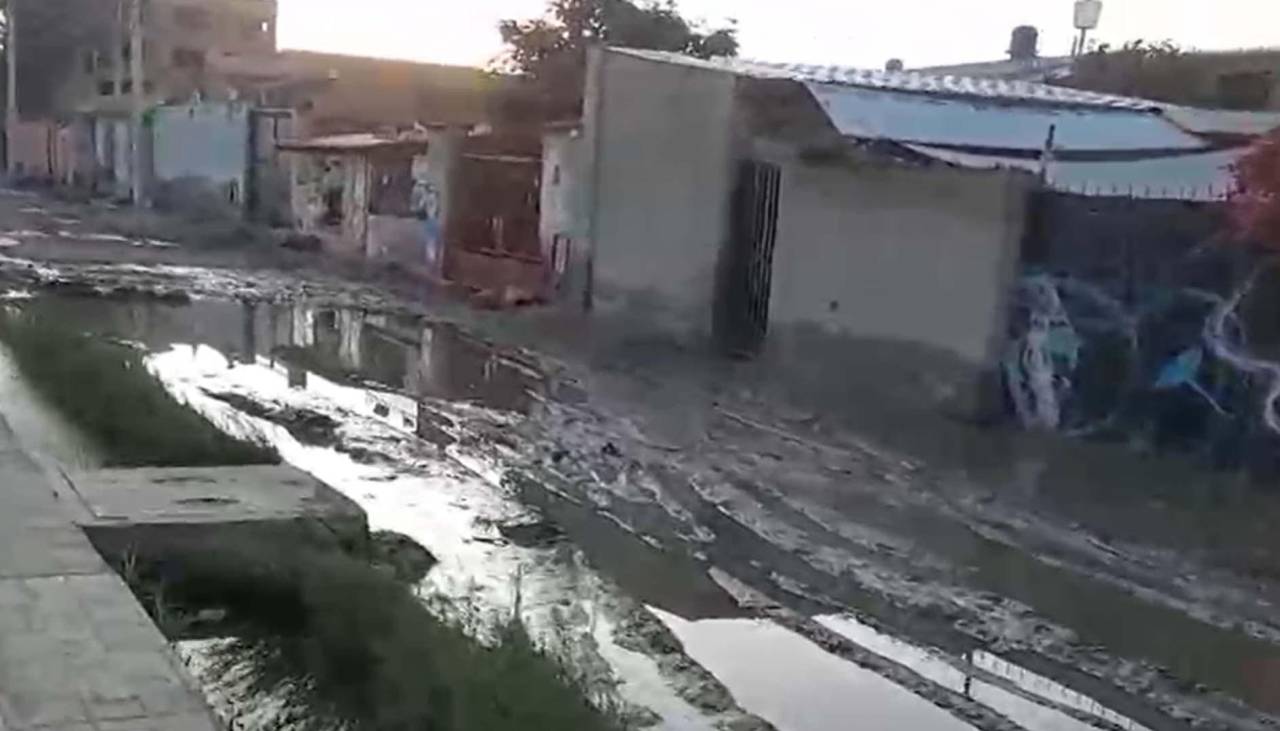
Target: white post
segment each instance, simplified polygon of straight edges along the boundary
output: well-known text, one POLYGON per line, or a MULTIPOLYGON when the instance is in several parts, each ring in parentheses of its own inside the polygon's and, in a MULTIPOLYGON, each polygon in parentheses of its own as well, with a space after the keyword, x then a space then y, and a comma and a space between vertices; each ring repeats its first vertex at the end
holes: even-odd
POLYGON ((17 128, 19 119, 18 110, 17 77, 18 33, 17 10, 18 0, 8 0, 6 11, 7 36, 6 41, 7 91, 5 123, 6 135, 6 164, 10 173, 14 173, 13 150, 14 133, 17 128))

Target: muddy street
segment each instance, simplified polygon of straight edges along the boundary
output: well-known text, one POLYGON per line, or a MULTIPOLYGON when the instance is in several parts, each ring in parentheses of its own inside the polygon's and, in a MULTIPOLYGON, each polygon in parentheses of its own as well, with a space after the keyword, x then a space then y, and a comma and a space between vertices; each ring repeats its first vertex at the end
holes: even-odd
MULTIPOLYGON (((642 343, 611 354, 577 352, 533 317, 465 315, 304 266, 273 268, 206 250, 191 260, 182 239, 157 247, 55 233, 73 206, 7 195, 0 202, 6 245, 0 267, 4 303, 137 348, 165 387, 226 432, 268 443, 287 461, 338 489, 367 511, 371 528, 408 535, 437 559, 417 591, 486 616, 519 610, 535 632, 574 660, 594 682, 614 689, 648 726, 667 729, 1024 729, 1270 729, 1280 720, 1280 619, 1274 574, 1248 570, 1243 555, 1264 566, 1272 548, 1257 532, 1278 509, 1269 493, 1184 503, 1162 486, 1137 484, 1182 470, 1081 443, 1055 447, 972 427, 921 422, 918 429, 948 446, 935 450, 814 414, 753 387, 746 375, 642 343), (1189 521, 1196 515, 1217 533, 1201 535, 1189 521)), ((28 446, 65 465, 92 465, 96 457, 75 429, 44 409, 5 361, 0 361, 0 409, 28 446)))

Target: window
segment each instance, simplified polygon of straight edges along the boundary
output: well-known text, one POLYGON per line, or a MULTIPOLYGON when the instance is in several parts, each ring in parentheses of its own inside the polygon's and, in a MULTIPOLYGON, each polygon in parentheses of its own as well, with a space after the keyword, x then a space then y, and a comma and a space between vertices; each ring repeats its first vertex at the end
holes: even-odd
POLYGON ((98 63, 98 51, 91 49, 83 51, 82 62, 85 75, 92 75, 97 71, 98 63))
POLYGON ((114 82, 107 80, 109 81, 100 81, 98 84, 98 93, 102 96, 114 96, 114 82))
POLYGON ((261 40, 270 37, 271 23, 268 19, 253 19, 245 20, 242 29, 242 36, 244 40, 249 41, 261 40))
POLYGON ((211 18, 209 12, 205 8, 187 5, 175 7, 174 12, 175 21, 180 28, 191 30, 205 30, 211 26, 211 18))
POLYGON ((206 58, 205 51, 182 47, 173 49, 172 54, 172 62, 175 67, 191 69, 204 69, 206 58))
POLYGON ((1225 74, 1218 76, 1218 101, 1221 106, 1228 109, 1245 110, 1264 110, 1268 105, 1274 83, 1274 79, 1270 71, 1251 71, 1225 74))

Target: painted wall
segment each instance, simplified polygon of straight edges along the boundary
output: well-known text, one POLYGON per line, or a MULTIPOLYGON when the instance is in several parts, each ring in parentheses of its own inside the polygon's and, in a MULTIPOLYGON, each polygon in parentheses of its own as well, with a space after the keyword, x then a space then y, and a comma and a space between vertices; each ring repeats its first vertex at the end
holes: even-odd
POLYGON ((159 107, 154 110, 153 134, 154 148, 154 175, 157 182, 197 181, 231 205, 243 205, 245 200, 245 185, 249 162, 249 109, 247 105, 232 103, 203 103, 197 104, 159 107))
POLYGON ((1026 428, 1103 438, 1168 451, 1221 467, 1247 467, 1273 480, 1280 471, 1280 417, 1270 393, 1280 367, 1273 359, 1280 350, 1280 274, 1264 266, 1252 281, 1249 275, 1260 263, 1257 249, 1224 239, 1229 210, 1222 204, 1115 197, 1102 198, 1043 192, 1034 195, 1021 272, 1010 307, 1011 317, 1004 362, 1004 382, 1013 417, 1026 428), (1236 290, 1251 281, 1247 296, 1235 301, 1236 290))
POLYGON ((580 287, 586 287, 597 309, 635 311, 682 330, 710 331, 717 260, 725 237, 731 178, 735 78, 728 73, 649 61, 610 51, 592 53, 584 112, 585 167, 589 172, 585 199, 590 218, 591 276, 584 275, 586 250, 570 264, 573 290, 567 296, 574 300, 580 287))
POLYGON ((794 158, 783 161, 777 243, 774 251, 770 327, 811 324, 827 333, 871 341, 893 341, 922 346, 979 367, 995 365, 1002 342, 1007 294, 1015 273, 1029 181, 1013 173, 963 171, 941 167, 915 168, 887 161, 854 159, 811 164, 794 158))

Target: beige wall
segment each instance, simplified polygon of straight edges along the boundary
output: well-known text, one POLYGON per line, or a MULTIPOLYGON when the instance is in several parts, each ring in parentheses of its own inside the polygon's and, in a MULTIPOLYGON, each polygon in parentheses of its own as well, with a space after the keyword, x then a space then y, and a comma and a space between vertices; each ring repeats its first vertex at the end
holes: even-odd
POLYGON ((1011 173, 960 171, 941 167, 913 168, 888 162, 852 161, 809 164, 792 159, 783 165, 777 244, 775 248, 770 313, 771 330, 780 325, 814 324, 831 334, 864 339, 898 341, 942 349, 978 366, 995 362, 1005 321, 1005 302, 1015 269, 1025 207, 1025 189, 1011 173))
POLYGON ((585 110, 584 138, 588 184, 585 193, 594 269, 591 283, 595 306, 600 309, 636 309, 652 320, 686 329, 710 330, 717 258, 724 240, 731 178, 735 78, 729 73, 643 60, 611 50, 593 56, 585 110))

